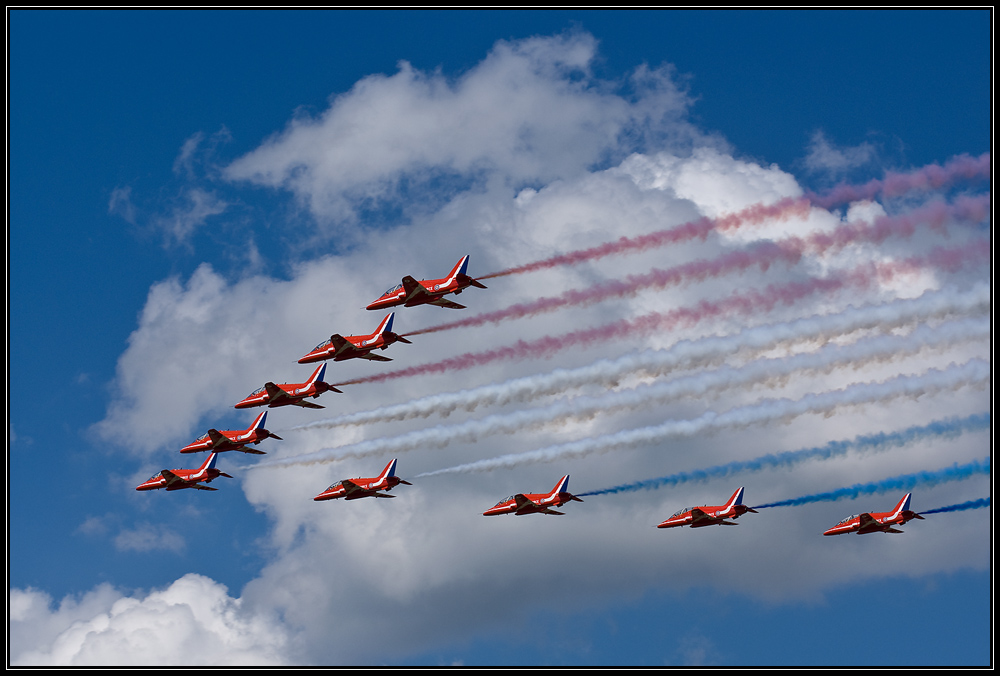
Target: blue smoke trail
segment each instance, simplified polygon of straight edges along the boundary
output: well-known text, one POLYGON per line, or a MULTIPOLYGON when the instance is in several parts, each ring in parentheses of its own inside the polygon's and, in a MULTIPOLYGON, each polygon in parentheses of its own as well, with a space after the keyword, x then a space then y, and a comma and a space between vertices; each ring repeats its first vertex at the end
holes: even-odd
POLYGON ((918 485, 933 486, 943 482, 965 479, 975 474, 988 474, 990 470, 990 458, 986 457, 983 461, 974 461, 965 465, 956 465, 936 471, 927 471, 890 478, 865 484, 860 484, 831 491, 757 506, 753 509, 759 509, 783 506, 794 506, 823 501, 835 501, 847 498, 855 498, 863 494, 870 494, 898 490, 909 490, 918 485))
POLYGON ((991 498, 982 498, 980 499, 966 502, 930 510, 920 512, 921 515, 928 514, 969 510, 974 509, 989 507, 991 502, 991 498))
POLYGON ((706 481, 710 479, 726 477, 738 472, 762 471, 767 468, 791 466, 810 459, 827 459, 845 454, 852 450, 883 450, 908 444, 925 438, 936 437, 953 438, 965 433, 990 428, 990 413, 981 413, 959 419, 951 418, 920 426, 913 426, 900 431, 859 436, 852 440, 834 441, 823 446, 768 455, 746 461, 738 461, 700 470, 695 470, 578 494, 585 496, 658 489, 667 486, 672 486, 693 481, 706 481))

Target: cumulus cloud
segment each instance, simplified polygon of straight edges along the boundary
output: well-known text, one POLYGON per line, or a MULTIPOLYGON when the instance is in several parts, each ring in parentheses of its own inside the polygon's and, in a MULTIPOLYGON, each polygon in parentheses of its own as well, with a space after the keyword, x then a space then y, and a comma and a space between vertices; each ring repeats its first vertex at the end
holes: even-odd
POLYGON ((875 147, 866 141, 855 146, 837 147, 830 142, 822 130, 817 130, 813 135, 808 146, 808 153, 805 159, 805 166, 810 172, 826 174, 832 176, 841 175, 850 170, 869 164, 874 160, 876 152, 875 147))
MULTIPOLYGON (((803 194, 793 175, 737 158, 685 120, 689 99, 668 69, 638 69, 629 97, 590 74, 598 44, 589 34, 576 34, 498 43, 482 62, 455 79, 401 64, 398 73, 364 78, 316 118, 300 118, 226 169, 230 181, 288 191, 322 224, 358 224, 372 203, 410 198, 421 204, 405 227, 359 228, 355 247, 291 266, 285 280, 259 275, 231 280, 206 263, 187 279, 173 278, 154 284, 116 372, 113 402, 95 432, 145 464, 229 419, 247 425, 255 412, 233 413, 232 404, 266 381, 303 382, 312 369, 295 361, 332 333, 369 333, 384 315, 361 309, 407 273, 419 279, 442 276, 462 254, 470 254, 475 275, 803 194), (443 179, 445 189, 424 200, 409 189, 443 179)), ((18 604, 18 664, 97 663, 112 645, 135 664, 141 660, 122 646, 132 633, 139 648, 162 630, 170 647, 195 638, 192 627, 209 627, 224 649, 197 653, 190 663, 369 663, 482 633, 541 605, 578 608, 650 589, 685 589, 691 581, 776 602, 820 597, 827 589, 905 569, 911 576, 987 565, 988 514, 976 512, 957 524, 945 515, 919 523, 920 537, 868 541, 879 567, 817 536, 842 511, 811 505, 756 517, 727 532, 658 533, 653 526, 678 508, 731 495, 730 480, 657 492, 588 498, 561 517, 483 518, 481 512, 510 493, 545 491, 565 472, 578 492, 982 411, 989 403, 978 388, 942 392, 935 390, 735 430, 723 429, 568 460, 462 477, 430 476, 398 489, 394 500, 317 503, 307 499, 344 476, 372 476, 389 458, 367 457, 313 468, 289 467, 246 472, 239 481, 248 501, 269 519, 267 566, 234 599, 216 582, 192 574, 139 600, 102 587, 63 612, 33 590, 11 592, 18 604), (664 536, 685 542, 664 554, 664 536), (721 545, 742 555, 718 557, 721 545)), ((969 224, 948 220, 937 231, 920 225, 912 237, 850 247, 831 259, 804 256, 799 264, 755 269, 475 329, 458 329, 420 336, 385 352, 395 363, 330 363, 327 380, 335 382, 542 339, 740 298, 760 290, 821 281, 859 266, 933 252, 947 234, 952 245, 969 242, 969 224)), ((962 289, 985 277, 972 262, 956 272, 942 265, 906 291, 886 282, 816 293, 754 311, 705 313, 694 321, 465 369, 353 386, 315 401, 343 415, 595 364, 600 361, 762 327, 787 327, 860 308, 887 308, 929 288, 962 289)), ((969 339, 940 346, 762 382, 760 388, 720 388, 667 401, 409 453, 396 470, 403 478, 476 461, 747 407, 767 398, 792 398, 989 357, 988 341, 969 339)), ((469 289, 459 299, 474 312, 487 312, 659 267, 711 258, 765 239, 832 231, 848 219, 874 221, 886 208, 871 202, 849 207, 847 217, 823 208, 731 235, 716 233, 636 253, 491 280, 489 290, 469 289)), ((755 474, 747 500, 772 501, 920 470, 984 457, 983 434, 924 441, 868 457, 858 452, 755 474)), ((347 428, 295 430, 267 447, 267 460, 288 460, 314 449, 385 439, 423 428, 423 416, 347 428)), ((747 351, 735 346, 712 363, 737 368, 755 360, 818 352, 825 343, 852 344, 877 329, 862 323, 815 335, 798 335, 747 351)), ((986 479, 934 486, 919 497, 933 507, 979 496, 986 479)), ((405 333, 445 321, 450 309, 398 308, 394 330, 405 333)), ((278 430, 317 420, 324 412, 278 409, 269 414, 268 428, 278 430)), ((654 372, 578 386, 585 396, 655 380, 654 372)), ((880 332, 901 341, 920 323, 939 324, 947 314, 929 312, 880 332)), ((714 649, 693 639, 679 659, 697 662, 714 660, 714 649)), ((513 415, 559 392, 491 404, 513 415)), ((485 411, 477 410, 450 409, 457 424, 485 411)), ((177 223, 176 231, 188 233, 208 216, 177 223)), ((703 364, 684 362, 675 368, 698 374, 703 364)))
POLYGON ((290 190, 320 222, 353 222, 362 208, 399 197, 405 190, 407 201, 422 202, 420 191, 436 179, 456 179, 461 185, 487 183, 494 180, 513 186, 575 177, 653 136, 662 143, 662 136, 688 147, 702 135, 683 118, 691 101, 668 69, 639 68, 628 85, 636 100, 630 101, 611 84, 594 79, 589 70, 597 49, 597 41, 587 33, 571 33, 557 37, 498 42, 482 62, 456 78, 419 71, 404 60, 395 75, 372 75, 358 82, 351 91, 333 98, 330 107, 317 118, 301 117, 257 149, 233 162, 225 171, 228 179, 290 190))
POLYGON ((194 187, 184 191, 181 203, 174 207, 169 214, 155 218, 152 223, 154 227, 164 232, 168 242, 179 244, 187 241, 196 228, 204 224, 208 218, 223 213, 228 205, 213 192, 198 187, 194 187))
POLYGON ((68 596, 54 610, 49 595, 33 589, 9 591, 11 644, 10 663, 16 666, 149 666, 274 665, 295 663, 285 631, 274 619, 247 609, 241 600, 230 597, 224 586, 198 574, 187 574, 162 591, 154 591, 142 597, 124 595, 107 585, 102 585, 78 600, 68 596))
POLYGON ((185 546, 184 538, 176 532, 162 525, 143 523, 133 529, 126 529, 120 532, 115 538, 115 547, 120 551, 128 551, 147 552, 161 550, 180 552, 184 550, 185 546))

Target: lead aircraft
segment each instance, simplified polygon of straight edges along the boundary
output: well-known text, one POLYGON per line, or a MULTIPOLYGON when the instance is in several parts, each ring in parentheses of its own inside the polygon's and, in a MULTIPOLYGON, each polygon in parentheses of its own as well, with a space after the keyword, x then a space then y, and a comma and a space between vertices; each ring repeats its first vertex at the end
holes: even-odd
POLYGON ((557 483, 550 493, 544 494, 517 494, 500 501, 493 507, 484 512, 483 516, 487 516, 513 513, 518 516, 527 514, 538 513, 557 515, 563 515, 563 512, 555 511, 550 507, 558 507, 571 501, 583 502, 583 500, 569 493, 568 488, 569 475, 565 475, 557 483))
POLYGON ((264 451, 248 448, 247 444, 259 444, 267 438, 282 440, 278 435, 272 433, 264 427, 268 411, 263 411, 246 430, 223 430, 209 429, 208 432, 180 450, 181 453, 193 453, 208 450, 212 450, 216 452, 237 451, 254 454, 265 454, 264 451))
POLYGON ((392 459, 377 478, 360 478, 346 479, 335 483, 314 498, 314 502, 342 498, 349 500, 366 497, 385 498, 392 498, 396 496, 378 493, 381 491, 390 491, 398 484, 413 485, 395 476, 397 459, 392 459))
POLYGON ((679 510, 670 517, 659 524, 656 528, 668 528, 684 526, 695 528, 713 525, 740 525, 724 519, 730 518, 735 519, 747 512, 758 513, 753 509, 742 504, 744 487, 740 487, 731 497, 725 505, 717 506, 706 506, 690 507, 679 510))
POLYGON ((411 344, 409 340, 391 331, 395 313, 390 313, 380 324, 374 333, 365 335, 344 337, 339 334, 333 334, 330 339, 318 345, 309 353, 298 360, 299 363, 309 363, 331 359, 335 361, 341 361, 353 358, 360 358, 381 361, 392 361, 387 357, 372 353, 372 350, 379 349, 385 350, 388 346, 396 342, 411 344))
POLYGON ((215 468, 218 453, 213 451, 198 469, 176 469, 172 470, 164 469, 136 487, 136 491, 146 491, 164 488, 168 491, 190 488, 201 490, 214 491, 218 489, 200 484, 203 482, 208 483, 220 476, 234 478, 231 476, 215 468))
POLYGON ((247 408, 264 405, 272 408, 287 405, 294 405, 307 408, 322 409, 323 406, 304 400, 309 397, 318 398, 323 392, 332 391, 340 393, 343 392, 324 381, 326 364, 322 364, 315 370, 310 378, 305 383, 293 384, 276 384, 269 381, 235 405, 235 408, 247 408))
POLYGON ((826 536, 854 532, 865 534, 876 532, 895 533, 903 533, 903 531, 893 528, 892 525, 902 525, 915 518, 924 521, 923 517, 909 509, 911 494, 907 492, 892 511, 884 512, 863 513, 848 517, 822 534, 826 536))
POLYGON ((455 265, 447 277, 439 279, 417 281, 411 276, 403 277, 400 284, 389 289, 379 298, 367 306, 367 310, 377 310, 401 305, 408 307, 424 304, 429 304, 452 309, 466 309, 463 305, 442 297, 449 293, 459 294, 466 288, 470 286, 486 289, 484 284, 466 275, 470 256, 466 255, 455 265))

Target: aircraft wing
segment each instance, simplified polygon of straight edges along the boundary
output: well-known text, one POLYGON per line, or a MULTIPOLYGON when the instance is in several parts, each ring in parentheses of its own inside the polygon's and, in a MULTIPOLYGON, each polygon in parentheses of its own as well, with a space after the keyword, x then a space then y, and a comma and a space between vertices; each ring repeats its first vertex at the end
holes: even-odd
POLYGON ((359 355, 360 357, 368 360, 381 361, 385 362, 393 360, 387 357, 370 352, 363 355, 359 355))
POLYGON ((691 527, 695 527, 705 525, 709 525, 718 521, 712 517, 709 517, 705 512, 698 508, 691 509, 692 517, 691 527))
POLYGON ((173 485, 179 482, 182 483, 185 481, 183 479, 171 471, 166 469, 161 471, 161 476, 166 480, 166 484, 168 487, 173 485))
POLYGON ((190 487, 200 490, 215 491, 219 489, 207 486, 197 483, 192 483, 190 487))
POLYGON ((862 529, 869 527, 873 525, 877 526, 879 525, 876 521, 870 514, 866 513, 859 514, 859 527, 862 529))
POLYGON ((287 397, 289 395, 284 390, 276 385, 272 382, 267 382, 264 386, 269 398, 268 405, 273 405, 282 399, 287 397))
POLYGON ((460 304, 450 300, 443 298, 439 298, 432 301, 429 301, 428 304, 434 305, 451 309, 466 309, 466 306, 460 304))
POLYGON ((410 276, 404 276, 401 281, 405 292, 404 303, 407 303, 420 297, 428 295, 426 289, 416 280, 410 276))
POLYGON ((266 454, 266 452, 252 448, 247 446, 243 446, 243 447, 239 449, 245 453, 254 454, 266 454))
POLYGON ((528 514, 536 511, 540 511, 537 504, 532 501, 522 494, 518 494, 514 496, 516 507, 515 514, 528 514))
POLYGON ((325 408, 324 406, 303 400, 295 401, 293 405, 299 406, 304 408, 321 409, 325 408))
POLYGON ((339 356, 345 353, 349 353, 356 348, 352 343, 339 334, 333 334, 330 339, 332 345, 335 349, 334 357, 339 356))
POLYGON ((226 437, 217 430, 213 429, 209 429, 208 434, 212 442, 212 448, 216 448, 230 440, 226 437))
POLYGON ((345 490, 345 499, 355 498, 373 494, 373 492, 363 488, 349 479, 344 479, 341 483, 345 490))

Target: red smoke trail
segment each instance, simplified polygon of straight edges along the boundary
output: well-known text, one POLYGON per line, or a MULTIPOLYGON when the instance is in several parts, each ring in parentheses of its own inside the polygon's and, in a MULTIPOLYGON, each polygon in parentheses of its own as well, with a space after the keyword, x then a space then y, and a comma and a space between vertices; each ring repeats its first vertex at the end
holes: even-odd
POLYGON ((919 223, 927 224, 936 229, 942 229, 944 224, 953 219, 977 222, 984 220, 989 212, 990 195, 971 197, 960 197, 952 206, 939 201, 930 203, 903 215, 878 217, 874 223, 856 222, 841 225, 831 232, 817 232, 803 238, 793 237, 777 242, 761 242, 745 250, 727 253, 715 259, 688 262, 665 270, 655 269, 643 275, 631 275, 623 280, 612 280, 581 290, 571 290, 560 295, 517 304, 498 310, 404 334, 412 336, 536 315, 568 306, 582 305, 634 294, 642 289, 666 287, 716 277, 757 267, 765 271, 774 263, 796 264, 803 254, 819 255, 859 241, 877 244, 892 236, 911 237, 919 223))
POLYGON ((901 274, 922 270, 937 263, 951 269, 969 262, 988 260, 990 255, 990 240, 978 240, 957 249, 937 249, 925 256, 916 256, 898 262, 864 265, 850 272, 838 274, 822 279, 817 278, 781 285, 771 285, 760 291, 737 292, 719 301, 704 300, 692 307, 678 309, 665 313, 653 313, 630 320, 623 320, 599 327, 580 330, 554 337, 548 336, 530 341, 520 340, 511 345, 476 353, 468 353, 436 362, 334 384, 335 386, 387 381, 411 376, 442 373, 467 369, 497 361, 536 357, 547 358, 570 347, 586 347, 599 342, 605 342, 690 326, 709 318, 730 315, 765 314, 779 305, 788 305, 816 293, 831 292, 847 287, 865 289, 877 281, 884 283, 901 274))
POLYGON ((785 219, 795 216, 805 218, 811 205, 827 208, 840 204, 866 199, 871 199, 880 194, 889 197, 899 196, 911 190, 926 190, 937 189, 961 180, 969 180, 990 177, 990 154, 985 153, 977 158, 966 155, 957 156, 942 166, 933 164, 909 173, 888 172, 883 180, 875 179, 861 186, 842 184, 823 196, 810 193, 807 197, 797 199, 785 198, 772 205, 754 204, 736 213, 714 219, 706 217, 671 228, 631 238, 626 237, 591 248, 554 256, 550 258, 478 277, 482 280, 578 263, 620 253, 639 251, 698 238, 703 239, 713 230, 727 230, 772 219, 785 219))
POLYGON ((932 164, 910 173, 887 172, 883 180, 875 179, 862 186, 839 185, 825 195, 809 195, 809 199, 816 205, 824 208, 860 200, 871 199, 880 194, 887 197, 897 197, 911 190, 930 190, 939 189, 960 180, 988 179, 990 175, 990 153, 984 153, 976 159, 966 154, 957 156, 949 161, 943 166, 932 164))
POLYGON ((627 252, 634 252, 699 238, 704 239, 714 230, 731 230, 748 223, 759 223, 770 219, 804 218, 808 215, 811 204, 808 200, 785 198, 772 205, 755 204, 736 213, 714 219, 706 217, 668 229, 631 238, 626 237, 591 248, 560 255, 476 278, 481 280, 568 265, 601 258, 609 255, 627 252))

